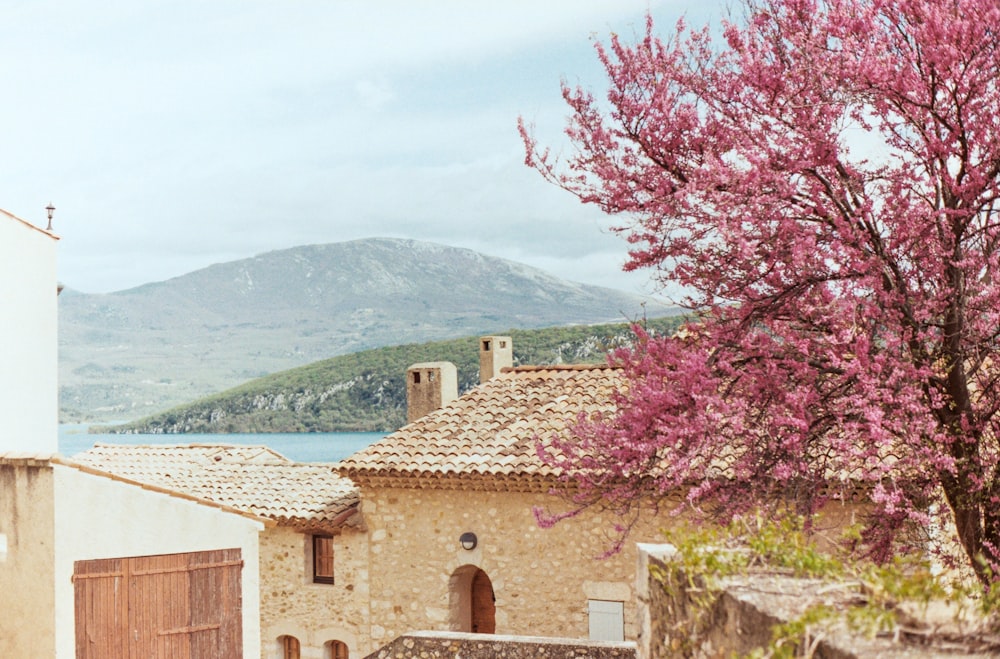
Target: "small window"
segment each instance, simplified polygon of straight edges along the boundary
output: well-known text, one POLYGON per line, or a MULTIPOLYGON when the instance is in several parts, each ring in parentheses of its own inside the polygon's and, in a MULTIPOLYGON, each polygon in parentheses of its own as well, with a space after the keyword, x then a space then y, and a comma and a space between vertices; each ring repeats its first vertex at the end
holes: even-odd
POLYGON ((421 381, 421 375, 419 371, 415 371, 413 374, 413 383, 418 385, 421 381))
POLYGON ((313 535, 313 582, 317 583, 334 584, 334 545, 332 536, 320 535, 313 535))
POLYGON ((436 375, 435 371, 429 371, 428 374, 428 381, 433 383, 436 379, 436 375))
POLYGON ((482 347, 483 351, 489 351, 490 349, 490 341, 485 339, 482 343, 482 347))
POLYGON ((280 648, 282 653, 281 655, 282 659, 300 659, 301 656, 300 643, 294 636, 284 635, 278 638, 280 648))
POLYGON ((335 640, 333 641, 327 641, 324 645, 324 659, 349 659, 349 651, 345 642, 335 640))
POLYGON ((589 626, 589 640, 612 641, 624 641, 624 602, 616 601, 588 600, 589 626))

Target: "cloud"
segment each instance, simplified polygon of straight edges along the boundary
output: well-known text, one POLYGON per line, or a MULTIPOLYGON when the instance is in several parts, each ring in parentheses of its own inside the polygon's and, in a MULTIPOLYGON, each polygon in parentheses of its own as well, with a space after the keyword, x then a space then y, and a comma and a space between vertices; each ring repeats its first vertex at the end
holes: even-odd
MULTIPOLYGON (((448 0, 430 3, 309 0, 281 3, 270 0, 150 0, 97 4, 80 0, 42 0, 10 8, 0 29, 0 83, 6 91, 0 118, 7 130, 0 132, 0 207, 44 224, 44 206, 51 200, 57 207, 55 225, 62 236, 59 276, 71 286, 92 292, 121 289, 222 261, 295 245, 385 235, 440 241, 556 268, 555 274, 594 283, 624 282, 618 270, 626 252, 624 242, 606 232, 610 220, 526 170, 515 125, 518 114, 537 121, 543 138, 557 143, 566 111, 558 91, 560 78, 579 79, 599 90, 604 78, 592 51, 591 36, 641 29, 648 0, 621 0, 482 3, 448 0)), ((672 21, 683 8, 682 2, 651 2, 652 8, 672 21)))
POLYGON ((376 111, 380 110, 397 97, 388 83, 384 81, 375 82, 370 80, 360 80, 355 85, 355 90, 363 107, 367 109, 376 111))

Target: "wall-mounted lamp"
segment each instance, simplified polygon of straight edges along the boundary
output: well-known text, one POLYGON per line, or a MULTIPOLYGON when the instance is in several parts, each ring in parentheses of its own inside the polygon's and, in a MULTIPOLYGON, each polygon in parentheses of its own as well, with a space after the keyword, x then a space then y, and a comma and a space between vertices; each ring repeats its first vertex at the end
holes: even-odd
POLYGON ((461 535, 459 539, 460 543, 465 550, 472 550, 476 548, 478 541, 476 534, 471 532, 466 532, 461 535))
POLYGON ((47 213, 48 223, 46 230, 48 231, 52 231, 52 222, 53 216, 55 209, 54 205, 50 202, 50 204, 46 208, 47 213))

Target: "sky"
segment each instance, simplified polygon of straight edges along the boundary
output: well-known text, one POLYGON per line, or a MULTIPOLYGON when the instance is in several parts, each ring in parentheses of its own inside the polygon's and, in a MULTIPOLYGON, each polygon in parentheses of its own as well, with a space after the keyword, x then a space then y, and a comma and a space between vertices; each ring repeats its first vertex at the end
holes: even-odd
POLYGON ((210 265, 291 247, 384 236, 433 241, 525 263, 569 280, 644 293, 655 293, 647 272, 622 273, 628 243, 607 229, 616 221, 548 183, 523 164, 524 152, 516 126, 519 115, 534 126, 540 141, 566 151, 562 131, 568 111, 559 93, 562 79, 603 94, 607 81, 594 53, 593 39, 642 34, 647 10, 665 34, 682 15, 694 26, 717 22, 726 14, 724 0, 508 0, 488 3, 475 0, 392 1, 314 0, 13 0, 0 9, 0 208, 45 227, 47 204, 56 206, 52 227, 59 236, 59 278, 67 287, 90 293, 110 292, 170 278, 210 265))

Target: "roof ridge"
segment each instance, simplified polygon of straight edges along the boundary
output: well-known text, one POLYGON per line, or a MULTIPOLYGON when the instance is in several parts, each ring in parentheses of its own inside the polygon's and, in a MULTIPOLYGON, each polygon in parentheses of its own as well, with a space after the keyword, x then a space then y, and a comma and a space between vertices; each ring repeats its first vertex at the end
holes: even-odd
POLYGON ((503 367, 500 372, 533 372, 549 370, 558 371, 575 371, 598 370, 620 370, 621 367, 607 364, 596 363, 594 364, 562 364, 540 365, 522 365, 510 367, 503 367))
POLYGON ((260 522, 266 527, 275 525, 276 521, 268 517, 202 496, 197 495, 174 488, 147 482, 125 475, 113 472, 101 467, 94 466, 57 455, 50 460, 50 464, 56 464, 75 469, 82 472, 120 482, 158 493, 195 502, 207 506, 216 508, 228 513, 235 514, 260 522))
POLYGON ((179 447, 183 448, 192 447, 208 447, 213 448, 217 447, 256 448, 265 448, 270 450, 269 446, 265 444, 247 444, 231 442, 178 442, 158 444, 141 444, 121 443, 102 441, 97 441, 94 445, 115 446, 125 446, 140 447, 144 446, 169 447, 179 447))
MULTIPOLYGON (((275 521, 280 524, 301 523, 329 530, 346 521, 341 519, 344 507, 353 505, 357 499, 357 486, 349 479, 345 478, 334 470, 334 463, 293 462, 274 452, 278 459, 261 460, 259 451, 252 447, 250 451, 236 450, 234 459, 222 458, 223 452, 214 445, 189 451, 187 444, 173 450, 149 452, 148 447, 125 444, 109 444, 106 450, 82 453, 71 461, 80 466, 141 484, 211 501, 275 521)), ((235 445, 238 449, 247 445, 235 445)))
POLYGON ((140 448, 171 449, 240 449, 264 451, 280 455, 278 451, 265 444, 255 444, 200 442, 191 442, 185 443, 179 442, 158 444, 154 443, 145 443, 139 444, 96 441, 92 448, 115 448, 119 447, 140 448))

